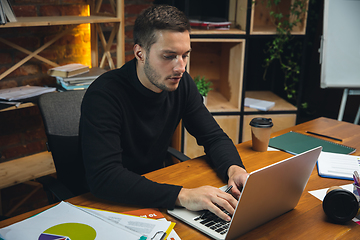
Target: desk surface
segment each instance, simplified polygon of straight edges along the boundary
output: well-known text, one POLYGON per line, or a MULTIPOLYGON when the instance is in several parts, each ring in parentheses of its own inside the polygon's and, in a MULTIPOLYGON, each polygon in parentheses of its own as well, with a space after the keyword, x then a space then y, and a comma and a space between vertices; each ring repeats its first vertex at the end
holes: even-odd
MULTIPOLYGON (((240 237, 239 239, 256 239, 260 238, 267 239, 355 239, 360 237, 360 226, 353 222, 341 225, 328 222, 322 208, 322 203, 317 199, 308 193, 308 191, 338 185, 344 185, 352 181, 324 178, 319 177, 315 168, 311 175, 308 183, 297 207, 293 210, 255 229, 240 237)), ((163 169, 143 175, 152 180, 163 183, 177 184, 190 188, 206 185, 211 185, 217 187, 223 186, 224 184, 208 164, 204 158, 198 158, 179 163, 163 169)), ((360 155, 360 126, 348 123, 325 118, 320 118, 274 133, 272 137, 282 134, 291 130, 299 132, 311 131, 343 139, 342 144, 357 148, 358 149, 353 155, 360 155)), ((248 171, 250 172, 260 168, 287 158, 293 155, 280 151, 256 152, 251 149, 251 141, 247 141, 236 146, 248 171)), ((85 194, 68 200, 74 204, 108 210, 122 212, 140 208, 138 207, 121 205, 111 202, 100 200, 89 194, 85 194)), ((160 209, 168 220, 176 222, 175 230, 181 239, 209 239, 206 236, 178 220, 166 214, 166 209, 160 209)), ((44 207, 0 222, 0 228, 24 219, 48 208, 44 207)))

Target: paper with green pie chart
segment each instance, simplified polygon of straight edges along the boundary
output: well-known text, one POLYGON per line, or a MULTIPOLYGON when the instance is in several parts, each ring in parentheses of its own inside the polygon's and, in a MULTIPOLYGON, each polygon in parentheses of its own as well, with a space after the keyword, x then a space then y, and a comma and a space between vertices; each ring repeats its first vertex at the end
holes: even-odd
POLYGON ((96 233, 95 229, 88 225, 80 223, 62 223, 64 224, 59 224, 51 227, 46 230, 39 236, 38 240, 94 240, 96 237, 96 233))

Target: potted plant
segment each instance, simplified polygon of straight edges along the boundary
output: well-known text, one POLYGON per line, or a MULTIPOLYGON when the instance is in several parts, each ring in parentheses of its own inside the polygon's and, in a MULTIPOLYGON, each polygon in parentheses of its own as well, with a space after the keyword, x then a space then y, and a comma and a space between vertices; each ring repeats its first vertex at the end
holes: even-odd
POLYGON ((209 80, 204 77, 206 76, 200 77, 199 75, 194 78, 194 81, 198 89, 199 93, 203 96, 204 100, 204 104, 206 105, 206 98, 208 94, 209 91, 213 89, 211 88, 212 82, 208 81, 209 80))

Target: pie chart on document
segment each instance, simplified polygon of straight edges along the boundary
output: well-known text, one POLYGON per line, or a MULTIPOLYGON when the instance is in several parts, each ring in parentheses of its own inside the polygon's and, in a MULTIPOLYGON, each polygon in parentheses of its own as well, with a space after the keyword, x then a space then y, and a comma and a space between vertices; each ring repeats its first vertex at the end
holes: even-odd
POLYGON ((79 223, 62 223, 64 224, 59 224, 51 227, 46 230, 39 236, 38 240, 94 240, 96 236, 96 232, 95 229, 88 225, 79 223))

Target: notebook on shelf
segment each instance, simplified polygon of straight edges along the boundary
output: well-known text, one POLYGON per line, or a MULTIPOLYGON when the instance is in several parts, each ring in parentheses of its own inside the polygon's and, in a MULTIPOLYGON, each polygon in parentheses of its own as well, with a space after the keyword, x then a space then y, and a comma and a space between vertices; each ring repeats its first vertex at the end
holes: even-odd
POLYGON ((70 63, 72 64, 68 64, 52 68, 49 69, 47 73, 51 76, 57 77, 55 76, 62 77, 70 77, 89 72, 90 67, 79 63, 70 63))

